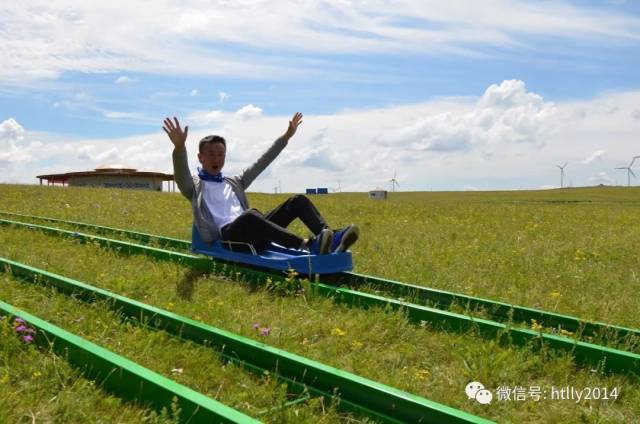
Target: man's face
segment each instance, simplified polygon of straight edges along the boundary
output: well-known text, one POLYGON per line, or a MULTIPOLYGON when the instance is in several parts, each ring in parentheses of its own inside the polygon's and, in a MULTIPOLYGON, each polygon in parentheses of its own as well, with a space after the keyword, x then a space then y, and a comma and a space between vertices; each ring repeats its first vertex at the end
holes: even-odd
POLYGON ((222 169, 225 163, 226 147, 221 143, 208 143, 203 145, 201 151, 198 155, 198 158, 204 170, 213 175, 218 174, 222 169))

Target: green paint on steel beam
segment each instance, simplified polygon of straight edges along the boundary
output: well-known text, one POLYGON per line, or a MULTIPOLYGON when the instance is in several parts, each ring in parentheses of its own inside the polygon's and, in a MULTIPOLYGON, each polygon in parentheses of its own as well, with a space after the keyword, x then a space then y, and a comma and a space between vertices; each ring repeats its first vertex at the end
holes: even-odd
MULTIPOLYGON (((528 326, 535 320, 538 325, 558 331, 565 330, 573 333, 580 338, 602 336, 609 340, 622 344, 629 337, 635 337, 640 338, 640 330, 595 321, 585 320, 572 316, 486 299, 406 283, 352 272, 341 273, 338 279, 342 283, 355 285, 362 284, 370 284, 380 289, 400 297, 410 298, 414 302, 433 302, 434 306, 449 308, 453 303, 473 310, 482 309, 493 319, 503 322, 520 322, 528 326)), ((168 245, 189 250, 191 245, 190 241, 164 237, 162 236, 71 221, 58 220, 53 218, 34 216, 0 211, 0 214, 53 222, 61 222, 89 229, 94 229, 115 235, 123 234, 146 243, 151 238, 162 241, 168 245)), ((258 275, 262 278, 271 275, 266 273, 258 275)))
POLYGON ((71 364, 81 369, 86 377, 98 382, 98 386, 125 399, 151 405, 158 410, 165 408, 170 409, 173 399, 177 399, 177 404, 181 411, 180 418, 181 422, 196 423, 222 422, 227 423, 257 423, 261 422, 172 380, 158 374, 130 360, 64 330, 52 324, 0 300, 0 315, 20 317, 36 330, 34 342, 38 345, 53 352, 67 360, 71 364))
POLYGON ((615 339, 619 342, 628 337, 640 337, 640 330, 636 329, 608 324, 601 322, 585 320, 575 317, 512 304, 455 293, 402 282, 365 275, 351 272, 341 274, 345 276, 340 281, 349 284, 371 284, 374 288, 393 293, 397 296, 409 297, 412 301, 433 302, 439 307, 448 307, 455 304, 474 310, 483 309, 493 318, 503 321, 520 322, 531 324, 532 320, 545 327, 553 328, 558 331, 562 329, 577 334, 582 337, 608 336, 609 339, 615 339))
MULTIPOLYGON (((309 282, 307 285, 312 293, 328 297, 333 297, 336 301, 353 306, 364 308, 375 307, 405 310, 409 319, 414 323, 429 322, 450 331, 461 332, 476 330, 484 337, 491 338, 499 337, 500 341, 523 345, 532 341, 539 344, 543 340, 548 346, 571 353, 577 363, 587 364, 609 372, 623 373, 630 372, 640 373, 639 355, 569 338, 527 329, 513 328, 510 325, 456 313, 349 289, 336 287, 320 283, 309 282)), ((125 251, 145 254, 148 249, 150 256, 170 261, 173 255, 191 256, 197 259, 201 258, 193 256, 130 243, 125 243, 131 247, 125 251)), ((272 275, 224 263, 223 267, 235 273, 252 275, 255 280, 272 275)), ((47 232, 54 234, 58 232, 65 234, 70 232, 64 230, 4 220, 0 220, 0 224, 42 228, 47 232)), ((111 247, 123 243, 115 240, 99 238, 104 241, 101 245, 111 247)), ((216 267, 216 261, 206 260, 213 271, 216 267)), ((78 233, 73 233, 77 237, 98 238, 78 233)), ((182 259, 177 261, 186 264, 182 259)))
POLYGON ((640 355, 622 350, 615 349, 562 336, 513 327, 493 321, 441 310, 372 294, 360 292, 344 288, 337 288, 317 283, 314 288, 322 295, 331 296, 337 301, 363 308, 378 307, 384 309, 402 310, 406 311, 408 319, 414 322, 428 322, 437 325, 441 328, 460 333, 475 331, 486 338, 493 338, 505 343, 511 343, 517 345, 525 345, 532 342, 539 348, 546 346, 572 354, 576 362, 592 366, 604 371, 619 373, 634 373, 640 376, 640 355))
POLYGON ((65 224, 81 228, 93 230, 101 234, 123 235, 142 242, 147 243, 154 241, 163 246, 190 250, 191 241, 140 232, 87 223, 59 219, 48 217, 39 216, 0 211, 0 215, 5 215, 33 220, 65 224))
POLYGON ((129 254, 143 254, 159 260, 170 261, 185 265, 197 270, 204 272, 210 271, 213 267, 212 261, 207 257, 170 251, 158 248, 141 245, 133 243, 65 230, 53 227, 44 226, 16 221, 0 219, 0 224, 4 225, 24 227, 44 232, 45 234, 58 235, 62 235, 76 239, 82 242, 93 242, 97 243, 102 247, 107 247, 122 253, 129 254))
POLYGON ((107 301, 113 308, 148 325, 197 343, 218 348, 226 355, 265 370, 271 370, 276 374, 292 381, 307 385, 312 394, 321 394, 330 398, 334 395, 338 396, 339 406, 343 403, 349 408, 387 422, 458 423, 488 423, 493 422, 465 412, 323 364, 205 324, 78 281, 0 257, 0 265, 18 277, 52 285, 63 293, 80 295, 81 299, 98 299, 107 301))

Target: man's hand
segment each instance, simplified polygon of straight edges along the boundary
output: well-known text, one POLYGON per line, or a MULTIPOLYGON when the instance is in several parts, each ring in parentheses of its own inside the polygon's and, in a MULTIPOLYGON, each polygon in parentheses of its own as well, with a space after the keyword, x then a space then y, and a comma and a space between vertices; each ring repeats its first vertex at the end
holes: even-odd
POLYGON ((174 117, 175 124, 171 121, 170 117, 165 119, 163 129, 167 134, 176 149, 180 148, 184 146, 186 142, 188 131, 188 126, 185 127, 184 132, 181 128, 177 118, 174 117))
POLYGON ((302 113, 298 112, 297 111, 290 122, 289 120, 289 124, 288 128, 283 137, 288 140, 295 134, 298 127, 302 122, 302 117, 303 117, 302 113))

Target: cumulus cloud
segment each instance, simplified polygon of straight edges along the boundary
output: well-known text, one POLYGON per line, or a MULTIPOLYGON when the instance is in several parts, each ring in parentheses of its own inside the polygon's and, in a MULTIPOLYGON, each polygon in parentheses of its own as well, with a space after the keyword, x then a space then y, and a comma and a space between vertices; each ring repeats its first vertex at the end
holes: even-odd
POLYGON ((609 175, 604 171, 600 171, 596 176, 592 176, 588 178, 588 181, 593 184, 600 184, 611 185, 615 184, 615 179, 609 175))
POLYGON ((596 150, 590 155, 582 161, 582 163, 587 165, 592 163, 595 161, 600 159, 604 156, 606 152, 603 150, 596 150))
POLYGON ((507 80, 498 85, 492 84, 470 110, 456 113, 446 112, 419 118, 404 128, 396 129, 385 136, 383 142, 395 145, 401 144, 415 151, 448 152, 469 150, 473 146, 504 143, 528 143, 540 146, 544 145, 544 137, 548 129, 548 123, 554 112, 554 105, 550 102, 544 102, 541 96, 527 91, 524 82, 519 80, 507 80))
POLYGON ((285 162, 287 165, 321 169, 329 172, 342 171, 346 169, 347 165, 344 159, 334 148, 330 147, 327 134, 328 130, 326 127, 321 129, 314 135, 310 139, 303 148, 297 150, 295 155, 288 158, 285 162))
POLYGON ((210 111, 201 111, 195 112, 188 116, 186 122, 193 122, 197 124, 203 125, 214 124, 223 120, 225 115, 222 111, 218 110, 212 110, 210 111))
POLYGON ((219 102, 222 103, 227 100, 230 96, 226 93, 221 91, 219 93, 218 91, 219 102))
POLYGON ((236 115, 241 118, 246 119, 256 118, 261 116, 263 111, 261 108, 257 107, 252 104, 248 104, 235 112, 236 115))
POLYGON ((24 129, 14 118, 10 118, 0 123, 0 141, 8 143, 16 143, 20 141, 24 138, 24 129))
POLYGON ((5 178, 11 179, 15 172, 20 172, 20 167, 34 161, 37 157, 43 153, 42 148, 42 142, 35 140, 28 140, 24 128, 13 118, 9 118, 0 123, 0 169, 3 173, 5 178))
POLYGON ((120 76, 115 80, 115 84, 121 84, 119 85, 128 84, 135 82, 135 80, 134 79, 127 76, 120 76))
MULTIPOLYGON (((281 155, 250 188, 270 192, 280 178, 285 191, 301 191, 307 186, 335 186, 339 180, 343 191, 366 190, 376 186, 387 187, 395 169, 401 177, 402 190, 493 188, 534 188, 559 184, 559 171, 555 165, 570 161, 565 180, 566 186, 593 185, 597 176, 605 184, 611 184, 610 174, 626 184, 626 175, 613 169, 639 153, 635 150, 640 123, 631 115, 640 103, 640 92, 610 93, 594 99, 552 104, 537 94, 526 90, 525 84, 516 80, 494 84, 475 98, 436 99, 419 103, 371 109, 343 111, 332 115, 305 115, 304 122, 281 155), (619 108, 615 114, 609 114, 613 106, 619 108), (589 119, 583 119, 578 111, 584 112, 589 119)), ((163 131, 120 138, 71 140, 67 137, 50 135, 34 135, 12 119, 0 123, 0 141, 4 149, 2 155, 4 175, 13 175, 25 182, 32 182, 36 173, 63 172, 90 169, 102 163, 129 163, 137 168, 171 172, 171 145, 163 131), (24 159, 19 165, 9 166, 9 157, 24 159)), ((287 127, 290 116, 269 116, 261 113, 249 119, 242 118, 235 112, 204 111, 194 113, 182 122, 190 127, 188 147, 191 169, 195 170, 198 139, 210 133, 222 134, 228 140, 227 174, 238 173, 255 161, 287 127)))

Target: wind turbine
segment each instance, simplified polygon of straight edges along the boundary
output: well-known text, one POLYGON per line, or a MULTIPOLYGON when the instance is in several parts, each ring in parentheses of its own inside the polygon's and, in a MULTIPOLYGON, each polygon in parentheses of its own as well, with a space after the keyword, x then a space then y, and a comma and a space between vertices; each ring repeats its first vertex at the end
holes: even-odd
POLYGON ((567 165, 567 162, 565 162, 564 165, 555 165, 560 169, 561 187, 562 189, 564 185, 564 179, 565 173, 564 169, 567 165))
POLYGON ((392 183, 392 191, 395 192, 395 189, 396 185, 400 185, 397 181, 396 176, 396 172, 394 169, 394 175, 392 179, 388 181, 392 183))
POLYGON ((632 159, 632 160, 628 166, 626 167, 618 167, 614 169, 626 169, 628 172, 628 187, 630 187, 630 179, 632 174, 635 179, 636 177, 636 176, 632 170, 632 167, 636 159, 640 158, 640 156, 634 156, 632 159))

